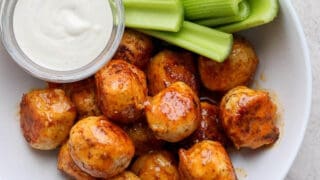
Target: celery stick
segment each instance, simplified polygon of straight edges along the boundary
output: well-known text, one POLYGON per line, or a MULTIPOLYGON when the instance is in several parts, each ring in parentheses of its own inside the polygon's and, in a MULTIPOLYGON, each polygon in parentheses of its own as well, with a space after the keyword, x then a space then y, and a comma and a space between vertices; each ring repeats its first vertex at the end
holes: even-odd
POLYGON ((185 12, 185 18, 189 20, 194 20, 215 17, 232 16, 238 14, 239 10, 239 3, 243 0, 183 0, 183 4, 185 12))
POLYGON ((163 40, 196 53, 207 57, 218 62, 222 62, 226 59, 230 52, 232 47, 233 39, 232 34, 222 32, 203 26, 193 23, 186 21, 185 20, 180 31, 175 33, 171 32, 156 31, 150 30, 144 30, 140 29, 139 31, 163 40))
POLYGON ((245 20, 250 14, 250 7, 247 1, 245 0, 239 3, 239 14, 237 14, 233 16, 217 17, 213 18, 205 19, 194 21, 196 23, 201 25, 213 27, 219 25, 227 24, 231 23, 245 20))
POLYGON ((149 29, 155 30, 170 31, 175 32, 179 31, 184 19, 183 11, 183 7, 182 0, 123 0, 126 16, 126 27, 136 28, 149 29))
POLYGON ((222 31, 231 33, 247 29, 261 25, 271 22, 277 16, 279 9, 279 4, 278 0, 248 0, 251 10, 251 12, 249 16, 246 20, 230 24, 216 28, 222 31))

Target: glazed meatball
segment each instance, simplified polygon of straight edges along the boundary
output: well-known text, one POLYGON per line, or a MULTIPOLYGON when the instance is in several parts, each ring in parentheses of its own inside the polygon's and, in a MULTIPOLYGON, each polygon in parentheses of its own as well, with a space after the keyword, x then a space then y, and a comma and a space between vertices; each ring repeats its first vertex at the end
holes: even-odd
POLYGON ((222 63, 217 62, 204 57, 203 56, 199 57, 198 66, 201 79, 204 86, 209 89, 213 91, 227 91, 237 86, 242 85, 247 85, 252 78, 256 70, 258 62, 258 58, 253 48, 248 41, 242 38, 237 37, 239 38, 235 38, 233 46, 232 51, 228 58, 222 63))
POLYGON ((123 130, 117 126, 108 121, 103 115, 98 117, 89 117, 81 120, 71 129, 70 136, 68 143, 70 154, 72 158, 78 167, 84 171, 92 176, 100 178, 109 178, 118 174, 125 170, 129 165, 131 160, 134 155, 134 146, 131 140, 123 130))
POLYGON ((177 166, 174 158, 172 154, 167 151, 154 151, 139 157, 134 163, 131 168, 134 173, 138 175, 141 179, 142 180, 168 180, 166 179, 174 180, 178 180, 179 178, 179 174, 177 166))
POLYGON ((151 59, 154 47, 152 42, 152 38, 146 35, 131 29, 126 29, 123 35, 121 42, 117 51, 114 56, 114 59, 122 59, 138 67, 139 68, 144 69, 150 60, 151 59))
POLYGON ((220 120, 219 119, 219 114, 220 110, 218 106, 204 101, 205 102, 201 102, 201 122, 199 128, 190 136, 182 143, 187 147, 189 147, 195 144, 204 140, 211 140, 220 142, 223 146, 227 144, 227 139, 223 131, 222 132, 222 128, 219 124, 220 120))
POLYGON ((74 104, 76 108, 78 116, 78 119, 80 119, 91 116, 98 116, 102 114, 98 106, 96 98, 95 87, 95 82, 94 78, 89 78, 84 80, 72 83, 59 84, 53 83, 49 83, 48 86, 50 88, 58 88, 63 89, 74 104))
POLYGON ((145 111, 146 111, 147 121, 149 126, 155 134, 157 138, 170 142, 178 142, 192 134, 200 125, 200 104, 199 99, 192 89, 189 86, 182 82, 176 82, 153 97, 147 105, 145 111))
POLYGON ((104 115, 111 120, 115 122, 120 123, 127 124, 135 122, 140 119, 143 114, 144 106, 147 96, 147 91, 146 78, 144 73, 140 70, 134 66, 122 60, 114 60, 100 70, 95 76, 96 80, 98 99, 100 107, 104 115))
POLYGON ((133 173, 129 171, 125 171, 120 174, 114 177, 109 179, 110 180, 140 180, 140 178, 136 175, 133 173))
POLYGON ((156 56, 152 58, 151 62, 150 62, 147 70, 148 86, 149 91, 150 95, 154 96, 162 90, 169 86, 175 82, 181 81, 187 84, 198 94, 198 85, 196 75, 196 71, 194 63, 194 59, 192 54, 186 51, 182 52, 175 52, 168 50, 160 51, 156 56))
POLYGON ((69 148, 67 144, 64 144, 61 148, 58 157, 58 169, 64 173, 70 176, 71 178, 81 180, 95 180, 95 178, 86 173, 79 168, 74 162, 71 157, 69 152, 69 148))
POLYGON ((59 89, 46 89, 44 90, 34 90, 24 95, 20 104, 20 123, 22 131, 24 136, 27 141, 33 148, 43 150, 49 150, 54 149, 60 145, 67 137, 76 117, 76 110, 73 104, 70 100, 66 95, 64 91, 59 89))
POLYGON ((223 98, 220 106, 221 112, 220 114, 223 127, 228 136, 232 141, 236 148, 245 147, 255 149, 260 147, 264 145, 272 144, 278 139, 279 135, 279 131, 275 124, 277 107, 272 101, 268 93, 268 92, 260 90, 253 90, 246 87, 241 86, 233 89, 226 94, 223 98))
POLYGON ((162 149, 160 148, 164 145, 164 141, 157 139, 151 129, 150 129, 145 121, 141 122, 138 122, 124 128, 125 131, 132 140, 134 144, 135 148, 135 154, 139 156, 147 153, 152 150, 162 149))
POLYGON ((196 144, 188 150, 181 149, 179 152, 179 160, 180 158, 179 166, 179 170, 181 175, 183 179, 188 180, 192 180, 196 179, 201 180, 236 180, 237 178, 234 171, 231 161, 227 153, 222 145, 218 142, 208 140, 204 140, 196 144))

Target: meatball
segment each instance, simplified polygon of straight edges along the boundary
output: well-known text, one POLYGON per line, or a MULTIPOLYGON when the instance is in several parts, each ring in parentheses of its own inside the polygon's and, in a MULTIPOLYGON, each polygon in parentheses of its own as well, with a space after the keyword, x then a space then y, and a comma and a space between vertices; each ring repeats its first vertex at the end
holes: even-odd
POLYGON ((222 124, 225 131, 228 136, 232 141, 236 148, 245 147, 255 149, 260 147, 266 145, 273 143, 278 139, 279 135, 279 131, 275 124, 277 107, 272 101, 268 93, 264 91, 260 90, 253 90, 246 87, 241 86, 233 89, 224 96, 220 105, 221 112, 220 113, 222 124))
POLYGON ((114 177, 109 179, 110 180, 140 180, 140 178, 133 173, 129 171, 125 171, 120 174, 114 177))
POLYGON ((196 144, 188 150, 181 149, 179 152, 179 160, 180 158, 179 166, 179 170, 181 175, 183 179, 188 180, 198 179, 205 180, 236 180, 237 178, 230 159, 227 153, 222 145, 218 142, 208 140, 204 140, 196 144))
POLYGON ((140 70, 134 66, 122 60, 114 60, 101 69, 95 76, 96 80, 98 99, 100 107, 104 115, 111 120, 115 122, 120 123, 127 124, 135 122, 140 119, 143 114, 144 106, 147 96, 147 91, 146 78, 144 73, 140 70))
POLYGON ((139 156, 147 153, 152 150, 156 150, 161 148, 164 144, 164 141, 157 139, 152 131, 148 126, 146 122, 142 121, 144 122, 138 122, 124 128, 125 131, 132 140, 135 146, 135 154, 139 156))
POLYGON ((147 65, 152 56, 153 51, 154 47, 152 40, 152 38, 146 35, 131 29, 126 29, 124 33, 118 49, 114 56, 114 59, 122 59, 138 67, 139 68, 144 69, 147 65))
POLYGON ((199 99, 192 89, 189 86, 182 82, 176 82, 153 97, 147 105, 145 111, 146 111, 147 121, 149 126, 155 134, 157 138, 162 139, 169 142, 178 142, 192 134, 200 125, 200 104, 199 99))
POLYGON ((75 164, 71 157, 69 152, 69 148, 67 144, 64 144, 61 148, 58 157, 58 169, 64 173, 75 179, 84 180, 95 180, 95 178, 84 172, 75 164))
POLYGON ((43 90, 34 90, 24 95, 20 104, 20 123, 23 134, 26 140, 33 148, 43 150, 49 150, 54 149, 62 143, 67 137, 76 117, 76 110, 73 104, 70 100, 66 95, 64 91, 59 89, 47 89, 43 90))
POLYGON ((194 63, 194 59, 192 54, 186 51, 182 52, 175 52, 168 50, 164 50, 159 52, 156 56, 152 58, 151 62, 150 62, 147 70, 148 86, 149 91, 150 95, 154 96, 162 90, 169 86, 175 82, 180 81, 184 82, 190 86, 198 94, 198 85, 196 75, 196 69, 194 63))
POLYGON ((178 180, 179 178, 179 174, 175 159, 174 158, 172 154, 167 151, 154 151, 139 157, 134 163, 132 166, 131 170, 141 178, 141 180, 156 180, 161 179, 165 180, 167 179, 174 180, 178 180))
POLYGON ((80 119, 91 116, 98 116, 102 114, 98 106, 96 98, 95 87, 95 82, 94 78, 89 78, 84 80, 72 83, 58 84, 54 83, 50 83, 48 84, 49 88, 59 88, 64 90, 74 104, 76 108, 78 115, 78 119, 80 119))
POLYGON ((220 110, 218 106, 204 101, 205 102, 201 102, 201 120, 200 127, 190 136, 182 143, 184 144, 188 147, 191 145, 195 144, 204 140, 211 140, 220 142, 223 146, 227 144, 227 139, 220 125, 219 114, 220 110))
POLYGON ((100 178, 108 178, 116 175, 120 173, 126 169, 130 163, 131 160, 134 155, 134 146, 132 142, 125 132, 122 129, 108 121, 103 115, 98 117, 89 117, 81 120, 71 129, 70 136, 68 143, 70 154, 72 158, 78 167, 84 171, 92 176, 100 178))
POLYGON ((239 38, 235 38, 233 46, 232 51, 228 58, 222 63, 217 62, 209 59, 203 56, 199 57, 198 66, 201 79, 204 86, 209 89, 213 91, 227 91, 237 86, 242 85, 247 85, 252 78, 256 70, 258 62, 258 58, 253 48, 248 41, 242 38, 237 37, 239 38))

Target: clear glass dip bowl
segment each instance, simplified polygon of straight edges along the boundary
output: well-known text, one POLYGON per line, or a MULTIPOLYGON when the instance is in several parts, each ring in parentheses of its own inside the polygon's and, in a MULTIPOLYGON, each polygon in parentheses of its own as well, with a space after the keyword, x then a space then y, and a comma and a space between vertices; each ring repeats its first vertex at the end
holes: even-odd
POLYGON ((62 83, 78 81, 79 80, 84 79, 92 75, 96 72, 105 64, 111 59, 118 47, 120 43, 124 30, 125 25, 124 24, 125 17, 124 16, 124 8, 121 0, 109 0, 112 11, 113 17, 113 27, 112 31, 111 36, 106 46, 99 56, 97 57, 88 64, 82 67, 76 69, 65 71, 59 71, 46 68, 39 65, 35 63, 25 55, 23 51, 19 47, 15 38, 15 35, 13 31, 13 17, 15 6, 18 0, 0 0, 0 34, 2 42, 4 46, 15 62, 22 67, 25 71, 38 78, 46 81, 62 83))

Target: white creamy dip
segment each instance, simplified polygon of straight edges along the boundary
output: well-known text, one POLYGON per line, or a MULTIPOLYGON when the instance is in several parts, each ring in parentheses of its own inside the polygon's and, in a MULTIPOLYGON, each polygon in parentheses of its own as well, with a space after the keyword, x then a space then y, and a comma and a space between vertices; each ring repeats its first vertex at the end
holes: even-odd
POLYGON ((113 24, 113 18, 111 8, 108 0, 18 0, 14 11, 13 22, 13 28, 16 40, 21 50, 34 62, 39 65, 53 70, 64 71, 76 69, 86 65, 98 57, 106 46, 111 35, 113 24))

